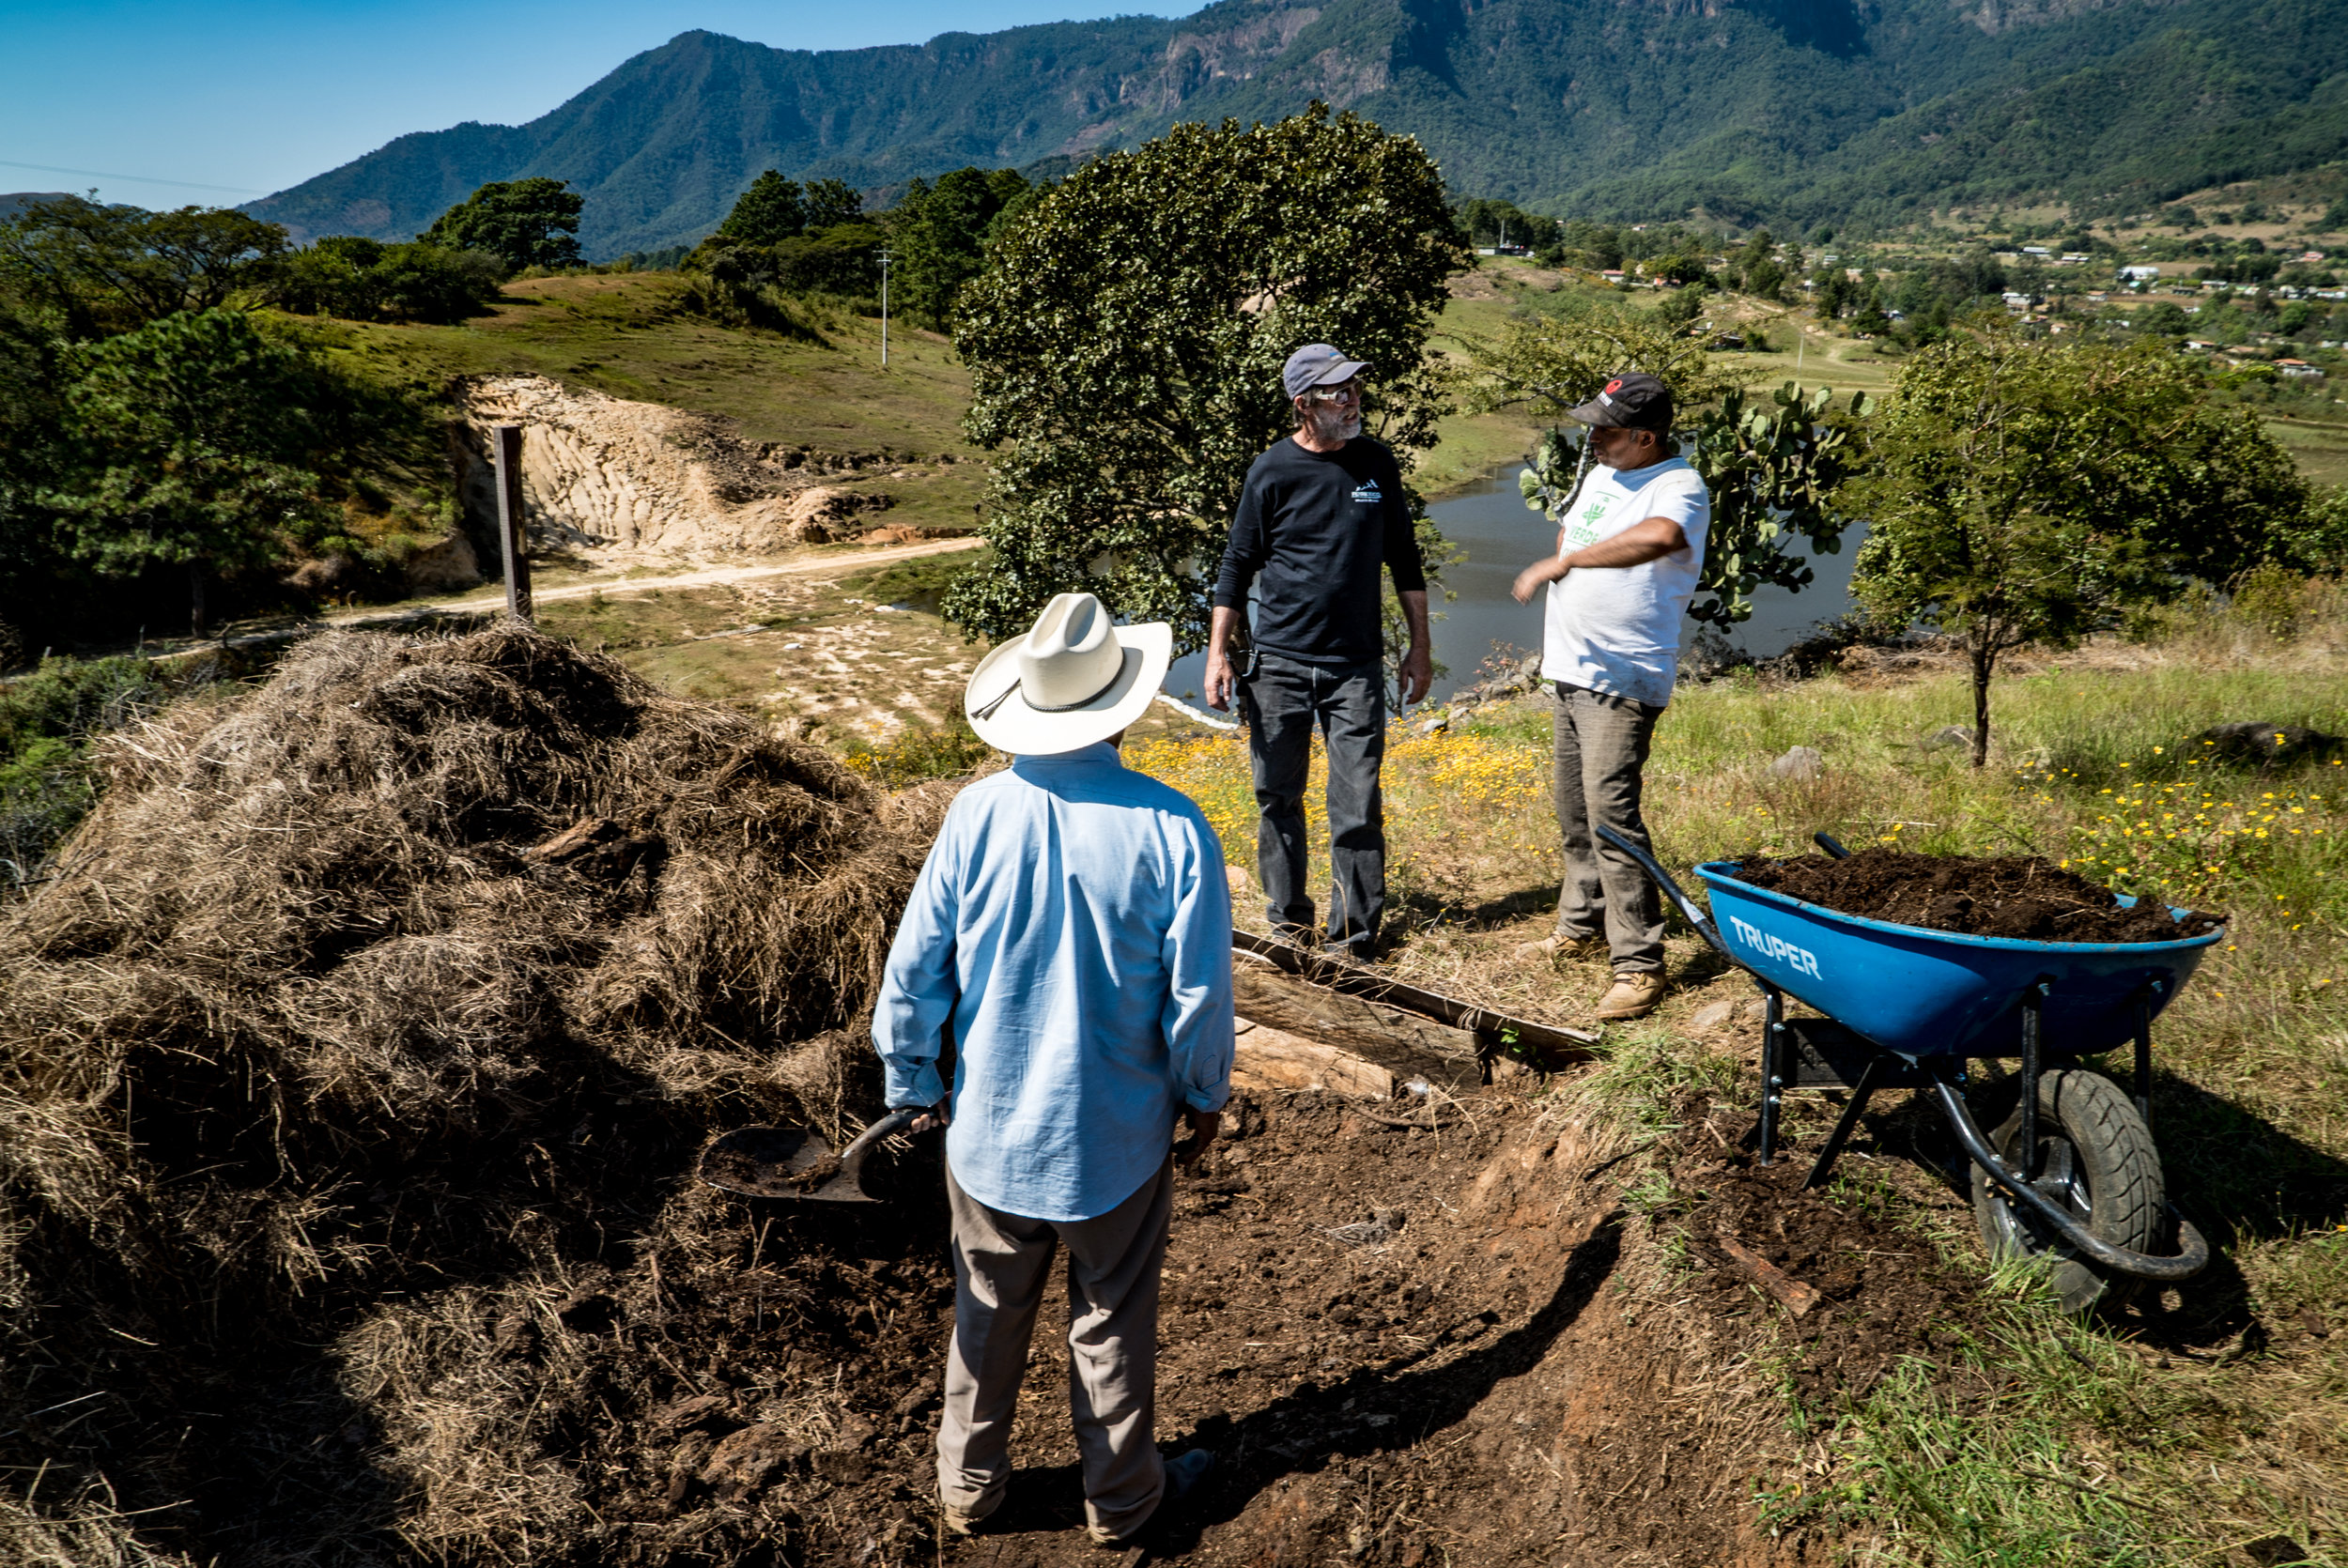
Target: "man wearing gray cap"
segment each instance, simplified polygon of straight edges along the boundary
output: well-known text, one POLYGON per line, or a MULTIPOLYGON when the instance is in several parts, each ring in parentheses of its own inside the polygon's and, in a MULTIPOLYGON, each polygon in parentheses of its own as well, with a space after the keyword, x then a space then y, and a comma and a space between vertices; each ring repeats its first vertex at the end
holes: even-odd
POLYGON ((1296 938, 1313 931, 1316 913, 1308 884, 1304 805, 1312 730, 1319 725, 1326 740, 1332 883, 1323 951, 1361 961, 1372 956, 1384 899, 1383 804, 1379 781, 1386 719, 1380 568, 1388 571, 1408 622, 1410 644, 1400 667, 1404 701, 1420 700, 1432 680, 1425 574, 1398 466, 1388 448, 1362 434, 1362 363, 1319 343, 1297 350, 1284 367, 1284 388, 1296 412, 1297 430, 1255 461, 1247 475, 1214 592, 1205 679, 1208 703, 1226 710, 1236 694, 1248 722, 1255 790, 1260 811, 1257 861, 1274 927, 1296 938), (1252 584, 1258 599, 1251 648, 1236 669, 1231 654, 1234 630, 1246 609, 1252 584))
POLYGON ((1521 572, 1511 591, 1521 604, 1547 586, 1542 676, 1553 684, 1554 757, 1553 792, 1566 864, 1554 932, 1519 951, 1544 956, 1584 945, 1608 949, 1614 978, 1597 1008, 1600 1020, 1628 1020, 1652 1013, 1665 993, 1663 916, 1658 890, 1631 857, 1597 840, 1595 827, 1607 826, 1644 847, 1649 842, 1641 809, 1644 770, 1655 727, 1674 690, 1681 623, 1700 578, 1710 515, 1709 490, 1669 442, 1675 402, 1665 383, 1646 373, 1625 371, 1568 416, 1587 425, 1594 466, 1561 512, 1556 552, 1521 572))

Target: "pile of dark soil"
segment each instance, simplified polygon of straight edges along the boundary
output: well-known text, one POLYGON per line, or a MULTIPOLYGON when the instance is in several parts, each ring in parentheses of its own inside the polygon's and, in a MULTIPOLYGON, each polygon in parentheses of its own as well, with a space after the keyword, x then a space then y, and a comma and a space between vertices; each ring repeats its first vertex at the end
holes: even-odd
MULTIPOLYGON (((860 1034, 889 933, 950 792, 880 797, 822 752, 780 742, 748 717, 660 693, 614 663, 512 624, 448 641, 337 635, 297 649, 264 687, 237 702, 172 710, 112 744, 107 793, 61 853, 56 877, 0 921, 0 1560, 280 1563, 570 1560, 590 1525, 581 1435, 638 1397, 598 1389, 575 1353, 641 1298, 657 1321, 684 1288, 739 1308, 749 1333, 834 1367, 891 1312, 891 1290, 810 1251, 765 1285, 684 1174, 714 1129, 796 1117, 839 1137, 877 1108, 877 1068, 860 1034)), ((706 1376, 736 1342, 699 1332, 674 1377, 706 1376)), ((675 1548, 706 1562, 733 1560, 722 1537, 675 1548)))
POLYGON ((2111 890, 2036 856, 1985 857, 1939 856, 1876 846, 1839 860, 1814 853, 1782 859, 1755 858, 1740 863, 1737 875, 1752 884, 1846 914, 1928 929, 2001 938, 2081 943, 2162 942, 2204 934, 2223 924, 2223 916, 2197 912, 2176 921, 2155 898, 2124 909, 2111 890))

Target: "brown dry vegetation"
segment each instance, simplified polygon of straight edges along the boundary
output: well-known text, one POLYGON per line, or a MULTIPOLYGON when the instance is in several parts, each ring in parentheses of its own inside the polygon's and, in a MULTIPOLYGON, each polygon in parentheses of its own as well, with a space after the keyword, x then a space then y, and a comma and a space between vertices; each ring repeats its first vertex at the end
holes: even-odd
POLYGON ((114 743, 112 785, 49 883, 0 927, 0 1459, 18 1480, 0 1517, 0 1554, 39 1558, 43 1533, 96 1532, 136 1556, 99 1515, 125 1510, 145 1549, 244 1562, 356 1561, 489 1545, 531 1525, 569 1484, 530 1426, 487 1396, 532 1307, 466 1341, 468 1313, 502 1301, 552 1309, 579 1294, 588 1265, 670 1226, 677 1169, 715 1120, 796 1115, 835 1130, 861 1110, 840 1032, 859 1024, 891 926, 939 814, 942 796, 876 797, 838 763, 720 709, 667 696, 608 661, 513 626, 436 643, 345 634, 306 644, 240 704, 185 710, 114 743))

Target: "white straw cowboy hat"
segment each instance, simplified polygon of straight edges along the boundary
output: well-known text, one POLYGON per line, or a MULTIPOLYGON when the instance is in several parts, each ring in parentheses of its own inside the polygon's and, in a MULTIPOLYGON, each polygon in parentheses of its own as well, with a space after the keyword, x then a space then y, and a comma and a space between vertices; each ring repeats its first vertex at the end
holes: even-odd
POLYGON ((1016 755, 1047 755, 1073 750, 1117 734, 1141 716, 1154 697, 1171 660, 1171 626, 1163 623, 1117 626, 1094 594, 1076 592, 1055 595, 1028 633, 992 651, 978 666, 965 688, 965 715, 978 736, 995 748, 1016 755))

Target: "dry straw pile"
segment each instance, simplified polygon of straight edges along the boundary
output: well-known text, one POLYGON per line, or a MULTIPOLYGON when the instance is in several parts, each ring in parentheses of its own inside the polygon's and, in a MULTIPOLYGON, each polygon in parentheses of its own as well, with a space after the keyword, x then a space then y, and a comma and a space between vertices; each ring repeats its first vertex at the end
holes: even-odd
MULTIPOLYGON (((636 1299, 673 1305, 659 1278, 736 1271, 703 1237, 714 1200, 683 1177, 712 1128, 797 1115, 838 1132, 874 1109, 861 1026, 890 930, 950 792, 881 797, 819 752, 778 741, 743 716, 660 693, 613 663, 512 624, 447 641, 329 636, 296 652, 263 688, 233 706, 178 709, 114 744, 111 786, 48 884, 0 919, 0 1560, 57 1563, 500 1560, 661 1558, 592 1546, 588 1431, 676 1388, 649 1388, 610 1330, 636 1299)), ((794 1318, 789 1289, 756 1309, 766 1332, 794 1318)))

